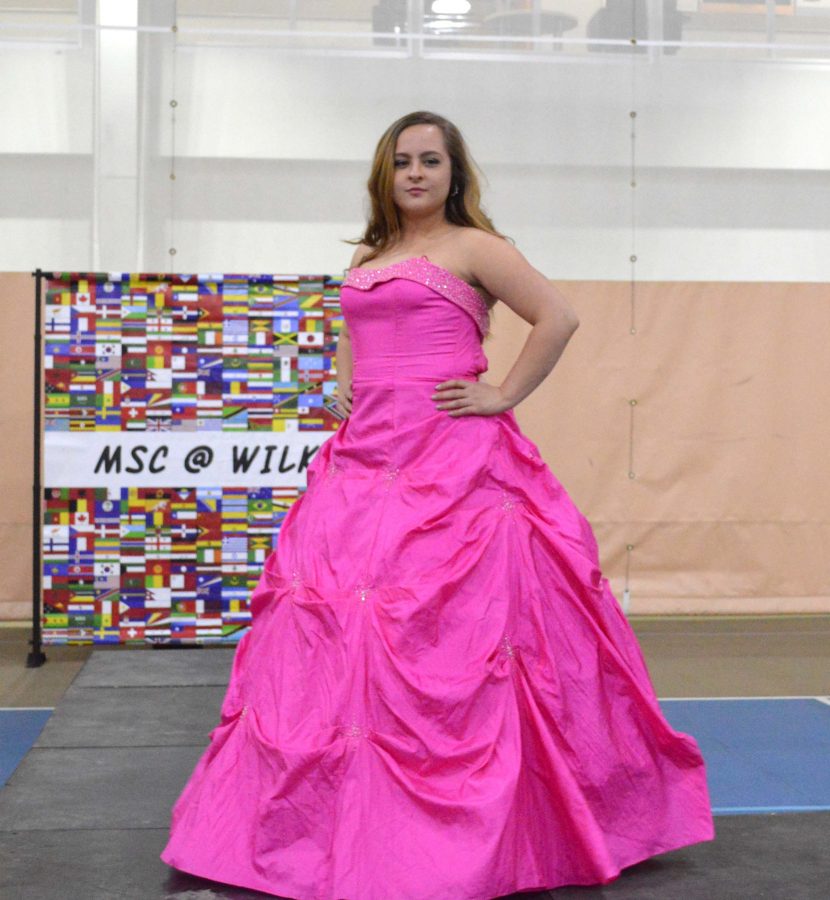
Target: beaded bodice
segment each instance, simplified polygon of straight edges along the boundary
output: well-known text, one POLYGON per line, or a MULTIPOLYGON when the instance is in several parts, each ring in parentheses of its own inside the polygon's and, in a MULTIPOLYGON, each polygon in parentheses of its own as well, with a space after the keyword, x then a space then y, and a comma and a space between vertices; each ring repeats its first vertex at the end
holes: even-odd
POLYGON ((378 268, 352 267, 343 281, 343 286, 353 287, 362 290, 369 290, 378 283, 400 278, 417 282, 430 288, 469 314, 474 320, 482 338, 489 333, 489 318, 487 305, 478 291, 460 277, 438 265, 433 263, 425 256, 403 260, 378 268))

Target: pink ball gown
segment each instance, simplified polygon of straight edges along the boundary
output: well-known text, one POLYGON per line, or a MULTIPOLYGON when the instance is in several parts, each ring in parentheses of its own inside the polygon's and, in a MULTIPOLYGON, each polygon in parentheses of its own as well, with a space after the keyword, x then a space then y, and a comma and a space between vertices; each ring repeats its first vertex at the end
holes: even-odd
POLYGON ((610 882, 624 868, 647 857, 714 837, 703 759, 692 737, 673 731, 661 714, 638 643, 600 570, 594 532, 508 411, 494 416, 450 416, 430 399, 437 383, 452 378, 474 380, 488 367, 481 342, 487 330, 487 309, 476 289, 422 256, 374 269, 352 268, 341 287, 341 303, 351 336, 354 361, 352 414, 321 447, 308 470, 307 490, 291 508, 251 598, 252 626, 238 643, 218 725, 172 811, 170 837, 160 857, 172 867, 215 880, 300 900, 484 900, 513 892, 610 882))

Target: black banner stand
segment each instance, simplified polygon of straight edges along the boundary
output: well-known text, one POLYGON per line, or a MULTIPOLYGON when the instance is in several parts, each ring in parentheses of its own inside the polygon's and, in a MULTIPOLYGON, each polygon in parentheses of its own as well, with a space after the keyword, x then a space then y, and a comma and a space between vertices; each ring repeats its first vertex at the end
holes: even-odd
POLYGON ((27 656, 26 668, 40 667, 48 660, 42 646, 41 613, 42 567, 42 547, 41 534, 42 526, 41 503, 42 484, 41 479, 41 391, 42 352, 41 343, 42 319, 42 279, 53 277, 52 273, 43 271, 38 268, 32 275, 36 280, 34 347, 34 438, 33 458, 34 466, 32 522, 32 628, 31 649, 27 656))

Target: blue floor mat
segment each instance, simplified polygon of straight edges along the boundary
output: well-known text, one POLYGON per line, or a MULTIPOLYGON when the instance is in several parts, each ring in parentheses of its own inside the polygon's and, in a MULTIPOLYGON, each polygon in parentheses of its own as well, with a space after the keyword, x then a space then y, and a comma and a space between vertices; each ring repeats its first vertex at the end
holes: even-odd
MULTIPOLYGON (((711 800, 715 814, 728 814, 830 810, 830 704, 813 698, 675 700, 660 700, 662 711, 673 728, 696 738, 706 762, 711 800)), ((0 710, 0 785, 4 785, 34 743, 52 712, 50 708, 0 710)))
POLYGON ((662 700, 661 707, 672 728, 694 736, 706 761, 711 800, 715 814, 728 814, 830 810, 830 705, 814 698, 662 700))
POLYGON ((17 766, 37 739, 53 710, 49 708, 41 708, 33 709, 18 708, 14 709, 0 709, 0 787, 6 783, 17 766))

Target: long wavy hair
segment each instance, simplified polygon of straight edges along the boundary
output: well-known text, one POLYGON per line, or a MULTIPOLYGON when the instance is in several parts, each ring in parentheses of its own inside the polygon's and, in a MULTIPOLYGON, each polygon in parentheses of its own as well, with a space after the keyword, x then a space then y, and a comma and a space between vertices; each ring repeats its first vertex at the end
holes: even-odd
POLYGON ((402 231, 400 213, 393 199, 393 187, 395 168, 395 153, 398 137, 405 128, 420 124, 435 125, 441 130, 446 150, 451 160, 451 186, 445 205, 446 220, 460 226, 472 226, 515 242, 496 230, 491 220, 481 207, 479 181, 476 171, 482 172, 470 155, 459 129, 445 117, 428 111, 416 111, 403 116, 389 126, 378 142, 367 183, 371 209, 364 233, 361 237, 343 241, 350 244, 364 244, 372 249, 360 262, 365 263, 379 256, 399 239, 402 231))

